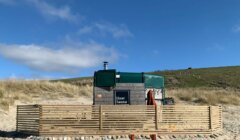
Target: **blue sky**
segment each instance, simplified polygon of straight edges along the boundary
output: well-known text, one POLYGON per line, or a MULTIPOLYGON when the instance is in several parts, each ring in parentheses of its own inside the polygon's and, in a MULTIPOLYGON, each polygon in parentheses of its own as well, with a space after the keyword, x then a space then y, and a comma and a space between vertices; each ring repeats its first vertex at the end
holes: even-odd
POLYGON ((198 68, 239 65, 240 59, 240 1, 236 0, 156 0, 149 1, 143 0, 121 0, 117 1, 109 0, 84 0, 0 0, 0 64, 1 66, 0 79, 7 79, 11 78, 24 79, 53 79, 74 77, 89 76, 93 75, 94 71, 102 68, 102 61, 110 61, 110 68, 115 68, 119 71, 143 72, 150 71, 161 70, 184 69, 188 67, 198 68))

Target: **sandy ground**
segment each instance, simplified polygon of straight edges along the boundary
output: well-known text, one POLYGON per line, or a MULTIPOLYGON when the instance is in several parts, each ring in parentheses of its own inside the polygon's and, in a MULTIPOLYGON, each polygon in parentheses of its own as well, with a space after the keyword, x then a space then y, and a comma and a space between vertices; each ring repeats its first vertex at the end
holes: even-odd
POLYGON ((16 127, 16 105, 33 104, 53 104, 51 105, 58 104, 79 104, 85 104, 92 105, 92 100, 91 98, 87 98, 81 97, 83 98, 64 98, 56 100, 47 100, 35 99, 35 101, 31 103, 23 102, 15 102, 13 106, 10 106, 8 111, 5 111, 0 109, 0 131, 14 131, 16 127))
MULTIPOLYGON (((223 108, 223 132, 216 134, 218 135, 206 136, 197 135, 195 136, 161 136, 156 139, 172 139, 179 140, 177 139, 186 140, 190 140, 194 139, 199 140, 213 139, 222 140, 240 140, 240 106, 228 106, 224 105, 223 108)), ((0 110, 0 139, 14 139, 10 136, 14 133, 16 125, 16 105, 19 104, 27 104, 29 103, 16 102, 14 106, 9 107, 9 111, 6 111, 0 110)), ((88 104, 92 104, 92 100, 89 98, 79 98, 77 99, 67 99, 40 101, 35 100, 34 104, 88 104)), ((98 137, 97 139, 128 139, 127 137, 123 137, 119 136, 113 137, 108 136, 104 137, 98 137)), ((135 139, 150 139, 150 137, 148 136, 136 136, 135 139)), ((25 138, 13 138, 16 139, 27 139, 25 138)), ((90 138, 90 137, 86 139, 95 139, 97 138, 90 138)), ((78 140, 82 139, 84 138, 79 137, 78 140)), ((40 138, 35 138, 38 139, 42 139, 40 138)), ((33 139, 32 136, 31 139, 33 139)))
POLYGON ((226 139, 236 140, 240 140, 240 106, 223 106, 223 122, 224 134, 226 135, 226 139))

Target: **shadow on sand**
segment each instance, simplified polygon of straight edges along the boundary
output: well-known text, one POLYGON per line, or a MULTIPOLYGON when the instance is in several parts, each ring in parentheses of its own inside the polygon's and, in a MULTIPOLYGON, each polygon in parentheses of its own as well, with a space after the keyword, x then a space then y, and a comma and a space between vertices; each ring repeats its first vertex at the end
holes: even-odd
POLYGON ((18 131, 1 131, 0 129, 0 137, 5 138, 20 138, 25 139, 31 135, 29 135, 25 134, 17 132, 18 131))

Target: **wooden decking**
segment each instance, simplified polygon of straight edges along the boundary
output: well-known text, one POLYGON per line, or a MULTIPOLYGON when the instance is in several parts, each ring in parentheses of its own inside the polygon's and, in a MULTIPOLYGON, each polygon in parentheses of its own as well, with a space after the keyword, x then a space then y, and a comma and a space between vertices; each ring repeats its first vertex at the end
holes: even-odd
POLYGON ((102 135, 137 134, 211 134, 222 129, 222 106, 185 106, 181 105, 161 106, 131 105, 104 105, 100 106, 82 105, 21 105, 17 107, 17 131, 30 134, 44 136, 65 136, 88 135, 102 135))

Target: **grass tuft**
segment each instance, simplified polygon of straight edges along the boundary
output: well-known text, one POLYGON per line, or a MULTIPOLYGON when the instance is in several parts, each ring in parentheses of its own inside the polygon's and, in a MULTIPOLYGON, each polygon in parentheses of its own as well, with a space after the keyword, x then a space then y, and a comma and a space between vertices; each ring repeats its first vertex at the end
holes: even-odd
POLYGON ((72 85, 67 83, 59 82, 39 81, 34 81, 14 80, 8 80, 4 81, 0 81, 0 108, 2 108, 6 109, 8 105, 13 105, 16 100, 18 100, 26 102, 31 102, 38 99, 43 100, 48 99, 69 98, 81 97, 83 96, 88 97, 92 96, 92 88, 89 86, 80 86, 72 85))
POLYGON ((176 97, 174 98, 178 101, 183 101, 191 103, 204 104, 214 105, 221 104, 225 104, 240 105, 240 92, 239 90, 231 89, 210 88, 178 88, 176 89, 167 89, 167 90, 166 94, 169 96, 176 97))

